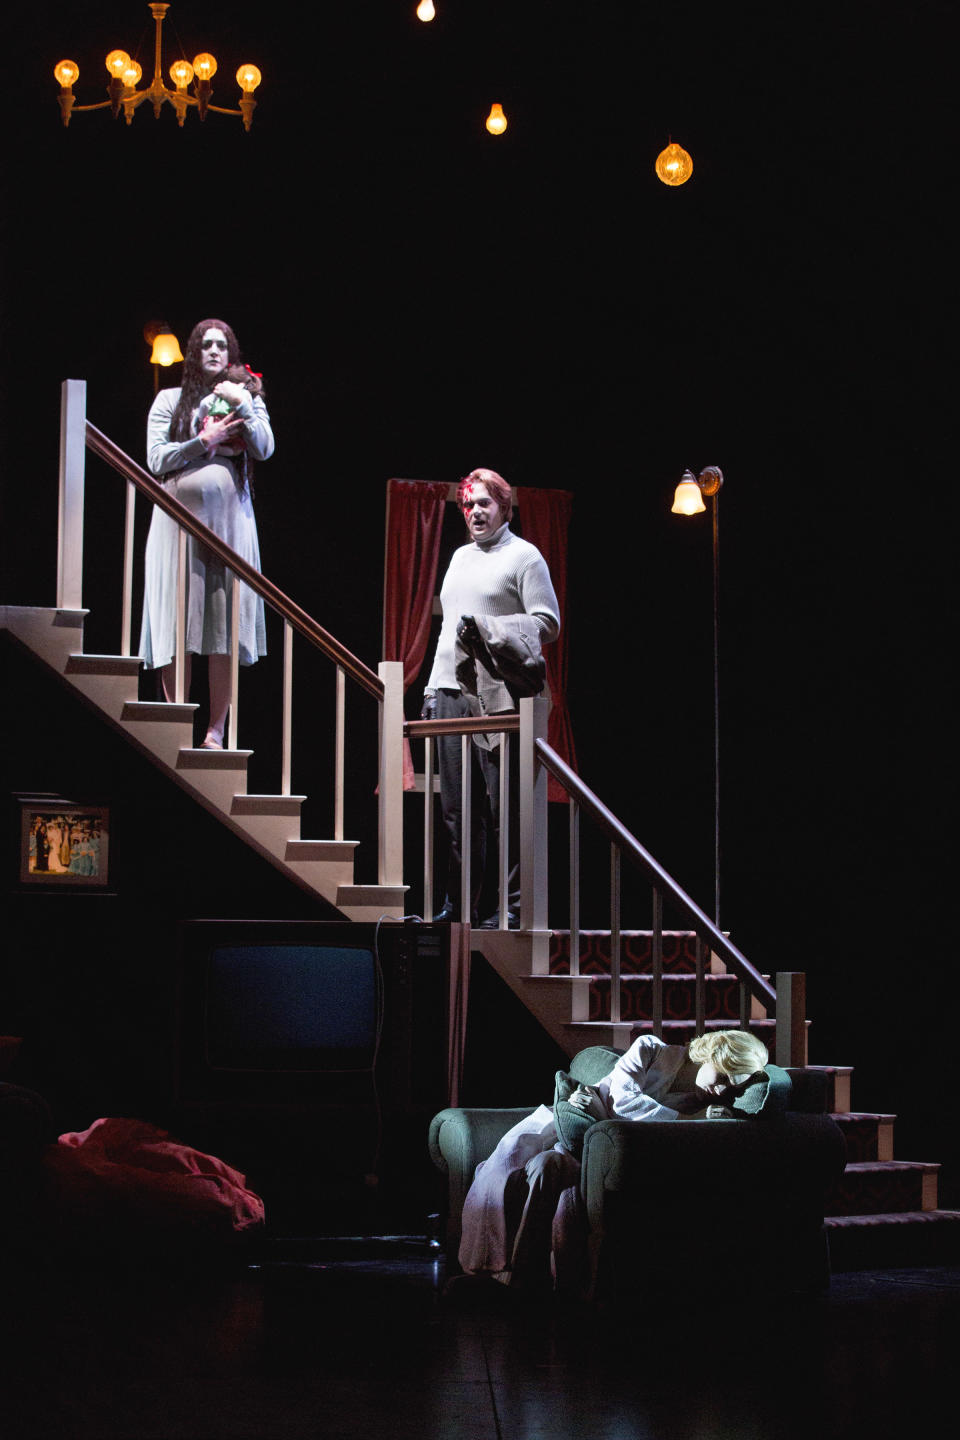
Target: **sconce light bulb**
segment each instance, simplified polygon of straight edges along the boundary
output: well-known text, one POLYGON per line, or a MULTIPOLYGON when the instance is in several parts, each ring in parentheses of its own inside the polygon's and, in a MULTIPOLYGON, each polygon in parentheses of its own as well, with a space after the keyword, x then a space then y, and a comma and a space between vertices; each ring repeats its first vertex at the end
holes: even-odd
POLYGON ((422 22, 427 23, 431 21, 435 18, 436 12, 433 0, 421 0, 417 6, 416 13, 418 17, 422 22))

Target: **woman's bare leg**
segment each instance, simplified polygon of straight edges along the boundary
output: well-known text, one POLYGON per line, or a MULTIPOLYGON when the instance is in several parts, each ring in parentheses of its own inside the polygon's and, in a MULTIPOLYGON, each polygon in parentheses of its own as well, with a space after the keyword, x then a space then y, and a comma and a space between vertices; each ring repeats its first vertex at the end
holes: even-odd
MULTIPOLYGON (((175 680, 176 660, 161 668, 161 681, 165 702, 170 703, 175 703, 175 680)), ((185 657, 184 674, 184 701, 188 701, 191 686, 192 654, 188 652, 185 657)))
POLYGON ((209 723, 204 745, 213 748, 222 747, 225 724, 230 702, 231 688, 231 655, 211 654, 208 658, 209 704, 209 723))

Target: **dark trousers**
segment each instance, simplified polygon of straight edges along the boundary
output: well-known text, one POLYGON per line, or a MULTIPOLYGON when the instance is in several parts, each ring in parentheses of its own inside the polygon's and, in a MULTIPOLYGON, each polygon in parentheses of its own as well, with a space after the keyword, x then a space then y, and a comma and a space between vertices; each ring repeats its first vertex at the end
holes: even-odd
MULTIPOLYGON (((498 863, 500 827, 500 785, 501 749, 498 743, 487 751, 470 741, 471 805, 471 919, 476 923, 480 910, 493 912, 499 905, 498 863)), ((448 841, 447 897, 459 913, 461 892, 462 767, 461 736, 438 737, 437 744, 442 818, 448 841)), ((508 909, 520 910, 519 825, 519 736, 510 736, 508 909)), ((461 718, 471 714, 466 699, 460 692, 442 689, 437 692, 436 718, 461 718)))

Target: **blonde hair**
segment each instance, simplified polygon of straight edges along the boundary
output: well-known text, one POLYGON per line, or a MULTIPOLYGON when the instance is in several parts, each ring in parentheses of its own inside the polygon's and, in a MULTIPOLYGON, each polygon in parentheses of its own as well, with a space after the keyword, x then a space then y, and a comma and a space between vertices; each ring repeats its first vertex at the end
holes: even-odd
POLYGON ((769 1058, 767 1047, 754 1035, 746 1030, 737 1029, 711 1032, 697 1037, 688 1045, 689 1058, 699 1065, 711 1063, 733 1083, 740 1083, 751 1075, 764 1068, 769 1058))

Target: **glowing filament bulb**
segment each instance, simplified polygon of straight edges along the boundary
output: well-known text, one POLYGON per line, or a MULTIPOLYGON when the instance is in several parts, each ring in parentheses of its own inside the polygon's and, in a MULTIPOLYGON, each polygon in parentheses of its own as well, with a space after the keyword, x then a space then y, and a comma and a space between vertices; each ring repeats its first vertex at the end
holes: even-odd
POLYGON ((435 18, 436 12, 433 0, 420 0, 415 13, 422 22, 427 23, 431 21, 435 18))
POLYGON ((494 103, 485 122, 486 129, 492 135, 500 135, 504 133, 508 123, 500 103, 494 103))
POLYGON ((192 65, 185 60, 181 59, 172 64, 169 71, 170 76, 178 90, 185 90, 194 77, 194 70, 192 65))
POLYGON ((134 60, 130 60, 124 69, 121 76, 124 86, 130 89, 134 89, 142 76, 142 67, 134 60))
POLYGON ((251 95, 260 84, 263 79, 260 70, 254 64, 243 64, 236 73, 236 80, 242 91, 251 95))
POLYGON ((55 77, 62 88, 69 89, 79 77, 79 68, 76 63, 70 60, 61 60, 56 66, 54 70, 55 77))
POLYGON ((203 52, 195 57, 193 62, 196 78, 200 81, 210 81, 217 70, 217 63, 213 55, 207 52, 203 52))
POLYGON ((658 155, 655 165, 656 174, 663 183, 669 186, 680 186, 691 177, 693 167, 691 156, 679 144, 671 143, 658 155))
POLYGON ((117 49, 110 52, 105 59, 105 66, 113 79, 122 79, 124 71, 130 63, 130 56, 125 50, 117 49))

